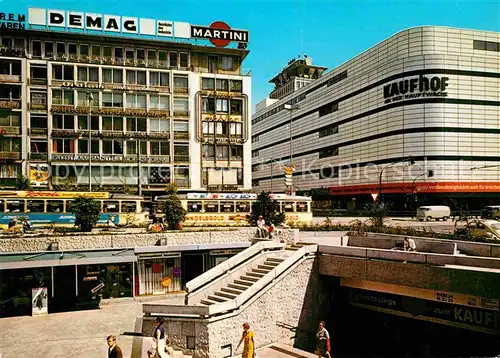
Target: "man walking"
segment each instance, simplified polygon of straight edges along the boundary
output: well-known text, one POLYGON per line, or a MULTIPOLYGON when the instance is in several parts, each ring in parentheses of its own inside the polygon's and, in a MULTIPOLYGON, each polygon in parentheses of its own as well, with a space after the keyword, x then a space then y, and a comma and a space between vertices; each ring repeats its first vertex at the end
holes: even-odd
POLYGON ((116 337, 112 335, 111 335, 107 337, 108 351, 108 358, 123 358, 122 350, 121 349, 116 343, 116 337))

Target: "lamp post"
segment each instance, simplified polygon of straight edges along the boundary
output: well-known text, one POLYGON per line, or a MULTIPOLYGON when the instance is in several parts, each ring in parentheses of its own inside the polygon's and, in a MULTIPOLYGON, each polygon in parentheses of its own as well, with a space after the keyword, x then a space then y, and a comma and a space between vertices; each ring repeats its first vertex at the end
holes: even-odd
POLYGON ((409 161, 411 166, 412 165, 415 163, 412 156, 410 156, 400 160, 392 162, 387 165, 380 171, 379 176, 379 188, 378 197, 380 204, 382 201, 381 197, 382 193, 382 176, 384 171, 389 167, 395 164, 401 163, 402 162, 409 161))
POLYGON ((288 194, 293 194, 294 189, 293 183, 292 174, 294 170, 293 159, 293 139, 292 122, 292 118, 293 110, 300 109, 300 105, 296 104, 292 105, 288 104, 284 104, 284 109, 288 110, 290 115, 289 118, 289 155, 290 157, 288 173, 285 167, 285 185, 288 186, 288 194), (287 176, 289 176, 288 181, 287 180, 287 176))
POLYGON ((88 132, 89 134, 88 139, 88 143, 89 163, 89 192, 93 191, 92 190, 92 181, 91 183, 92 177, 91 171, 92 169, 91 146, 91 105, 93 100, 93 96, 91 92, 87 90, 86 94, 86 98, 87 96, 89 110, 88 111, 88 132))

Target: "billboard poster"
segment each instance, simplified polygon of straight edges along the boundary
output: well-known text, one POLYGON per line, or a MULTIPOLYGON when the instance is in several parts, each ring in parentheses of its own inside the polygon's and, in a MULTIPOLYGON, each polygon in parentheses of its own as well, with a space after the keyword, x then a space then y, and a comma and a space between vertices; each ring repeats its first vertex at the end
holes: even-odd
POLYGON ((43 288, 33 288, 32 291, 32 316, 38 316, 48 314, 48 292, 46 287, 41 287, 43 288))
POLYGON ((49 168, 48 164, 38 164, 30 163, 29 166, 29 179, 32 186, 37 187, 45 187, 48 185, 49 173, 49 168))

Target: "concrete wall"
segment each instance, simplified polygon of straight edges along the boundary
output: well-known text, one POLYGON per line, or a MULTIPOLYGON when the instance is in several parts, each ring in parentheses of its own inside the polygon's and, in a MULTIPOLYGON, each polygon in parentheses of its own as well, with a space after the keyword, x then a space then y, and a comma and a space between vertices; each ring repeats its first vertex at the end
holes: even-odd
MULTIPOLYGON (((156 245, 162 239, 166 239, 166 245, 196 244, 217 243, 250 242, 255 238, 256 228, 244 228, 224 231, 185 231, 161 233, 131 233, 84 235, 41 237, 20 237, 0 238, 0 252, 30 252, 43 251, 47 250, 51 242, 58 241, 60 250, 81 250, 98 249, 121 248, 130 248, 142 246, 151 246, 156 245)), ((283 240, 287 243, 292 243, 296 242, 298 235, 298 230, 294 229, 290 229, 284 230, 280 229, 276 236, 275 240, 283 240)))
MULTIPOLYGON (((397 244, 402 247, 403 246, 404 236, 398 237, 377 236, 373 237, 359 236, 349 236, 348 242, 347 246, 352 246, 370 248, 391 249, 397 246, 397 244)), ((448 254, 453 255, 454 251, 455 243, 450 241, 419 239, 421 238, 411 237, 414 239, 418 252, 448 254)))

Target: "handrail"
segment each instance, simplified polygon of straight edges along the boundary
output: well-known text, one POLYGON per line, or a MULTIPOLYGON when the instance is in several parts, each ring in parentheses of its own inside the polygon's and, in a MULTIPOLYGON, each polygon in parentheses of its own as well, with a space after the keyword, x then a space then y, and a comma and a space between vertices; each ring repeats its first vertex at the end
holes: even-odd
POLYGON ((272 241, 262 241, 253 245, 218 265, 187 283, 186 286, 186 290, 189 294, 194 292, 203 286, 211 282, 215 279, 225 274, 248 259, 265 250, 274 249, 279 249, 284 248, 285 244, 272 241))

